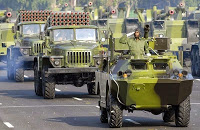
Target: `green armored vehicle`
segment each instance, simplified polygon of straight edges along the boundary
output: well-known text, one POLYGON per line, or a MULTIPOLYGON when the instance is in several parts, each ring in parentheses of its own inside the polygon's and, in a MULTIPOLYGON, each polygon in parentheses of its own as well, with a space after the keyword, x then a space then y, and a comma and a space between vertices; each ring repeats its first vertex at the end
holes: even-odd
POLYGON ((96 87, 100 87, 100 99, 99 104, 101 113, 100 117, 101 123, 108 123, 110 127, 122 127, 123 115, 123 109, 132 112, 138 110, 146 111, 150 112, 155 115, 163 113, 163 118, 164 122, 170 122, 175 120, 176 126, 183 127, 188 126, 190 119, 190 95, 192 91, 193 81, 193 77, 186 71, 182 67, 177 59, 177 57, 168 52, 164 52, 161 50, 166 50, 170 43, 168 38, 158 38, 147 41, 151 47, 149 48, 152 52, 152 56, 141 56, 138 58, 135 56, 128 55, 123 51, 127 51, 129 47, 120 44, 117 38, 114 39, 111 34, 110 41, 110 53, 103 54, 98 58, 102 60, 101 61, 100 69, 95 73, 96 81, 96 87), (157 44, 161 44, 163 48, 160 48, 161 46, 157 46, 157 44), (120 55, 116 55, 115 52, 121 53, 120 55))
POLYGON ((14 17, 12 13, 12 12, 4 10, 1 10, 0 13, 0 36, 1 34, 0 41, 0 61, 6 61, 7 49, 9 46, 14 45, 14 33, 12 31, 12 26, 15 24, 11 22, 14 17))
POLYGON ((50 13, 50 11, 20 11, 19 15, 18 13, 17 19, 15 23, 15 26, 13 26, 13 31, 15 34, 15 40, 14 38, 15 45, 8 48, 7 51, 7 71, 8 79, 14 80, 17 82, 23 82, 24 80, 24 71, 27 70, 33 70, 33 64, 34 59, 38 54, 42 52, 42 50, 44 47, 44 41, 40 39, 42 33, 44 29, 45 22, 50 13))
POLYGON ((43 50, 43 54, 41 54, 36 58, 34 59, 35 71, 34 75, 35 81, 34 83, 36 96, 42 96, 47 99, 51 99, 55 98, 55 85, 72 84, 77 87, 81 87, 85 84, 87 84, 89 94, 97 94, 98 90, 95 86, 95 72, 100 64, 99 60, 95 60, 95 57, 99 55, 99 52, 106 49, 101 46, 100 34, 98 28, 93 25, 89 25, 90 23, 89 13, 81 12, 80 13, 74 12, 69 13, 59 12, 54 12, 49 18, 46 24, 45 29, 45 45, 47 47, 43 50))

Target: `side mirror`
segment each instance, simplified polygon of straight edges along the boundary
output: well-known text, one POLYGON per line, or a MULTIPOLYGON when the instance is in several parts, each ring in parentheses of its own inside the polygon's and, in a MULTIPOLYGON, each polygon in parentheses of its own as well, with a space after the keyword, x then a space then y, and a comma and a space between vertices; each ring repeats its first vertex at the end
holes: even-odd
POLYGON ((15 26, 12 26, 12 33, 15 33, 15 26))
POLYGON ((48 46, 50 42, 50 37, 46 36, 45 37, 45 45, 48 46))

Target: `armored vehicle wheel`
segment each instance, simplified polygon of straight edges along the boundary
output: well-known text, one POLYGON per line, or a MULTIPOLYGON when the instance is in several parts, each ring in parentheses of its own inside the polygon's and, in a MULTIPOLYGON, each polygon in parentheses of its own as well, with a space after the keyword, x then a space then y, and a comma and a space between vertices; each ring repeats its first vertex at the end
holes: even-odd
POLYGON ((200 76, 200 60, 199 51, 197 50, 195 54, 195 62, 196 60, 195 65, 195 72, 197 76, 200 76))
POLYGON ((100 121, 103 123, 107 123, 108 121, 108 117, 106 108, 100 107, 100 121))
POLYGON ((174 122, 175 120, 175 113, 174 109, 170 109, 170 110, 164 112, 163 115, 163 121, 166 122, 174 122))
POLYGON ((95 95, 96 94, 95 89, 95 83, 93 82, 87 84, 88 93, 91 95, 95 95))
POLYGON ((22 68, 15 68, 15 81, 18 82, 24 82, 24 69, 22 68))
POLYGON ((118 128, 122 127, 123 111, 121 104, 114 98, 112 96, 107 97, 109 98, 110 97, 109 102, 110 105, 108 107, 108 123, 111 128, 118 128))
POLYGON ((193 76, 196 76, 195 66, 196 60, 195 56, 196 52, 196 49, 193 49, 191 55, 191 71, 193 76))
POLYGON ((34 84, 35 94, 38 96, 42 96, 42 86, 41 73, 38 71, 37 66, 36 64, 34 67, 34 84))
POLYGON ((45 75, 45 69, 43 69, 42 76, 42 85, 43 95, 44 99, 54 99, 55 97, 55 80, 53 76, 51 75, 45 75))
POLYGON ((176 108, 175 115, 175 122, 176 126, 181 127, 187 127, 189 123, 190 119, 190 109, 191 111, 190 102, 190 97, 187 97, 183 102, 179 104, 180 105, 176 108))

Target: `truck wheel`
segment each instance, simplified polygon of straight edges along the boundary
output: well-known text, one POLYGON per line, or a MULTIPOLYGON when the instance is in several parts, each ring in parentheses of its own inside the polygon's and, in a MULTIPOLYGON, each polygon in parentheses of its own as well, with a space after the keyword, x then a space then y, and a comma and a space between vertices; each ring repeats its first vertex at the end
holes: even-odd
POLYGON ((195 66, 196 60, 195 61, 196 57, 195 59, 196 49, 193 49, 191 55, 191 71, 193 76, 196 76, 195 66))
POLYGON ((43 69, 42 78, 42 83, 43 95, 44 99, 54 99, 55 97, 55 81, 53 76, 51 75, 47 75, 46 77, 45 72, 43 69))
POLYGON ((93 83, 88 83, 87 85, 88 93, 91 95, 95 95, 96 94, 95 89, 95 83, 91 82, 93 83))
POLYGON ((111 97, 110 99, 110 103, 108 113, 108 123, 111 128, 118 128, 122 127, 123 111, 121 104, 114 98, 110 96, 111 97))
POLYGON ((164 112, 163 115, 163 121, 166 122, 174 122, 175 120, 175 111, 172 109, 169 110, 164 112))
POLYGON ((190 119, 190 113, 191 109, 190 104, 190 97, 188 96, 183 102, 179 104, 180 105, 176 108, 175 115, 175 122, 176 126, 181 127, 187 127, 189 123, 190 119))
POLYGON ((108 117, 106 108, 100 107, 100 121, 103 123, 107 123, 108 121, 108 117))
POLYGON ((12 66, 11 67, 10 63, 7 63, 7 74, 8 80, 14 80, 14 70, 12 66))
POLYGON ((195 54, 195 62, 196 60, 195 65, 195 71, 197 72, 195 72, 197 76, 200 76, 200 60, 199 51, 197 50, 195 54))
POLYGON ((34 84, 35 94, 38 96, 42 96, 42 86, 41 73, 38 71, 37 66, 36 64, 34 67, 34 84))
POLYGON ((24 69, 22 68, 16 68, 15 71, 15 81, 18 82, 24 82, 24 69))

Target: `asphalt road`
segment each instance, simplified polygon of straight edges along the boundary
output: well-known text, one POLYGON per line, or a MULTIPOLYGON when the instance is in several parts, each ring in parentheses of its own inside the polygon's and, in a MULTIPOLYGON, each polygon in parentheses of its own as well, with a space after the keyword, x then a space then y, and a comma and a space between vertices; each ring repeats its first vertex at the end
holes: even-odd
MULTIPOLYGON (((56 86, 56 98, 53 100, 46 100, 41 97, 36 96, 34 92, 33 81, 33 72, 26 72, 25 75, 26 79, 24 83, 17 83, 7 80, 7 76, 4 64, 0 64, 0 130, 8 129, 25 130, 80 130, 97 129, 110 129, 107 124, 102 124, 99 119, 99 109, 97 105, 98 100, 98 96, 89 96, 86 89, 86 86, 79 88, 70 85, 66 86, 61 86, 63 85, 56 86)), ((162 116, 160 115, 155 116, 150 113, 141 111, 136 111, 133 113, 128 113, 124 110, 123 126, 124 127, 120 129, 151 130, 172 129, 195 130, 200 130, 200 80, 196 79, 194 82, 193 91, 191 97, 191 121, 189 127, 185 128, 177 128, 174 123, 164 123, 162 120, 162 116)))

